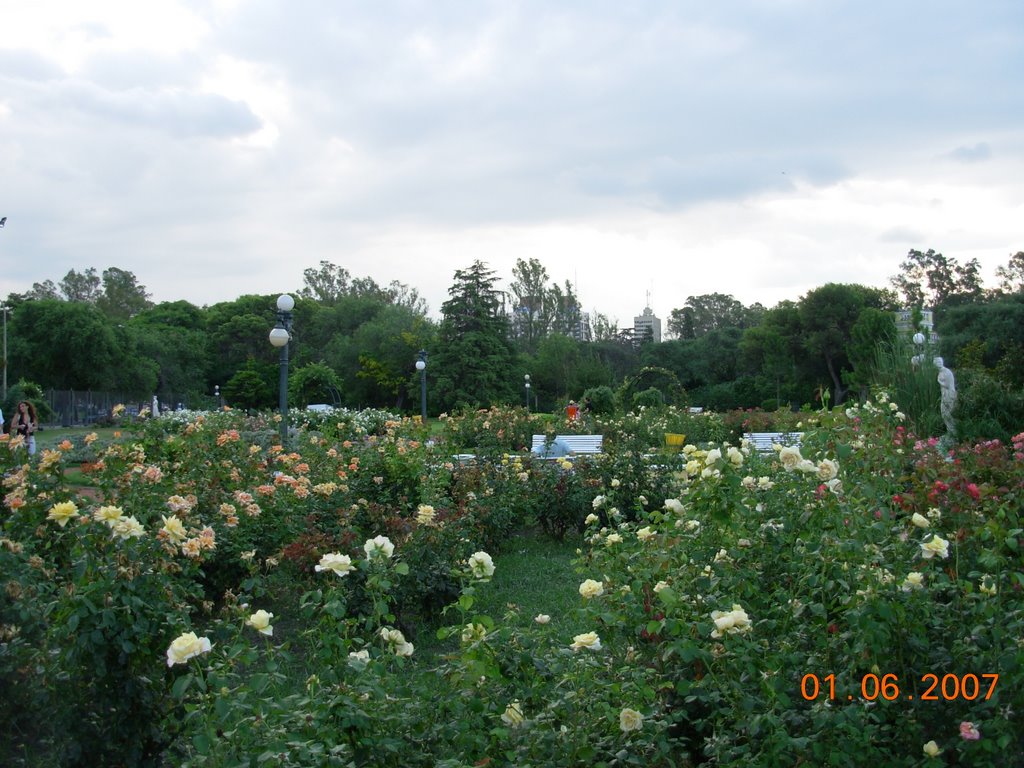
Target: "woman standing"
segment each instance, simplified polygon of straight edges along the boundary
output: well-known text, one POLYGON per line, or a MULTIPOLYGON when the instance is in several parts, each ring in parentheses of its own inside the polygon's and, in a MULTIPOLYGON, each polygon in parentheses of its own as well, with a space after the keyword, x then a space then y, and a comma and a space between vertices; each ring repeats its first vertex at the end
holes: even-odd
POLYGON ((21 401, 18 405, 15 414, 12 418, 9 433, 23 436, 30 455, 34 455, 36 451, 35 438, 34 434, 37 428, 36 412, 33 405, 26 401, 21 401))

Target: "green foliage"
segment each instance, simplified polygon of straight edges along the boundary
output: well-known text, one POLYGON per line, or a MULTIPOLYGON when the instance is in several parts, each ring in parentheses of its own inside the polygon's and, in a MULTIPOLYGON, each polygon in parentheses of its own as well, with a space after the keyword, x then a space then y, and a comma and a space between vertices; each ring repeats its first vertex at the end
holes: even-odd
POLYGON ((102 389, 112 385, 116 378, 116 366, 120 358, 114 327, 102 313, 90 304, 55 300, 39 300, 22 303, 10 317, 10 368, 22 377, 38 382, 42 387, 62 389, 102 389))
POLYGON ((585 403, 589 403, 589 408, 590 412, 597 416, 609 416, 615 414, 615 394, 611 388, 607 386, 600 386, 588 389, 584 392, 582 400, 585 403))
POLYGON ((659 389, 652 387, 645 390, 634 393, 632 399, 632 408, 659 408, 665 406, 665 396, 659 389))
POLYGON ((932 739, 951 763, 989 768, 1008 764, 1024 724, 1021 588, 1024 434, 955 447, 948 456, 907 426, 903 404, 880 393, 857 406, 796 414, 804 434, 801 448, 762 455, 727 442, 731 423, 752 426, 758 414, 694 414, 668 406, 584 425, 606 436, 602 455, 554 461, 497 452, 509 432, 528 435, 542 420, 519 409, 465 414, 451 432, 495 447, 492 455, 459 464, 451 442, 424 443, 424 425, 383 412, 297 413, 300 431, 288 449, 255 439, 274 430, 273 420, 233 411, 139 420, 134 435, 95 449, 90 496, 73 498, 64 476, 73 449, 46 450, 29 463, 22 448, 0 444, 5 496, 0 539, 0 715, 14 737, 0 744, 0 762, 17 764, 29 750, 38 764, 471 766, 483 762, 516 765, 918 765, 932 739), (518 529, 535 524, 579 547, 576 576, 530 598, 539 620, 488 592, 518 529), (991 696, 943 695, 922 701, 929 675, 967 677, 1000 674, 991 696), (168 657, 173 641, 189 630, 209 640, 191 659, 168 657), (900 689, 895 701, 875 700, 871 674, 900 689), (665 432, 688 434, 681 452, 665 450, 665 432), (435 653, 424 654, 425 632, 438 626, 435 653), (260 609, 268 612, 273 635, 257 632, 260 609), (964 739, 962 722, 976 726, 980 739, 964 739), (116 500, 120 522, 103 520, 116 500))
POLYGON ((1024 388, 1012 386, 983 370, 969 369, 960 372, 957 381, 957 404, 954 414, 959 439, 969 441, 993 438, 1006 442, 1021 430, 1024 423, 1024 388))
POLYGON ((9 422, 15 413, 17 404, 23 401, 30 402, 35 409, 37 418, 40 423, 50 421, 55 415, 49 405, 42 387, 35 383, 21 378, 17 383, 9 386, 6 399, 2 402, 2 407, 5 421, 9 422))
POLYGON ((940 412, 940 390, 937 380, 937 371, 926 351, 921 353, 924 359, 916 364, 911 364, 911 359, 917 351, 903 340, 887 344, 880 344, 876 349, 873 367, 873 386, 891 394, 892 399, 900 405, 907 417, 907 423, 916 434, 924 436, 939 436, 946 431, 940 412))
POLYGON ((340 382, 338 376, 326 364, 319 362, 305 365, 290 372, 288 390, 290 405, 304 407, 312 403, 333 403, 331 388, 337 388, 340 382))
POLYGON ((431 354, 434 361, 434 391, 443 411, 467 407, 473 408, 512 401, 512 386, 518 387, 519 381, 513 382, 510 374, 513 369, 513 353, 509 338, 508 322, 500 310, 501 306, 493 272, 479 260, 466 269, 456 271, 454 284, 449 290, 450 297, 442 306, 443 319, 438 334, 438 349, 431 354))
POLYGON ((226 403, 233 407, 245 409, 255 409, 270 406, 273 401, 273 391, 267 380, 269 371, 268 366, 261 365, 254 359, 250 359, 243 368, 236 372, 221 389, 226 403))

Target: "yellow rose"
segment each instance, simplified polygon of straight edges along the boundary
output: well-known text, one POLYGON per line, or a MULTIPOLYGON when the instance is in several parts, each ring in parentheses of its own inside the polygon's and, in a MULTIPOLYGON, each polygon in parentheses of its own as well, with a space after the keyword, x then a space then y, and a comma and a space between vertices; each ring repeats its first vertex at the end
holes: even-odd
POLYGON ((47 519, 55 521, 63 529, 71 519, 79 516, 78 508, 74 502, 67 501, 55 504, 50 508, 47 519))
POLYGON ((589 632, 574 636, 573 643, 569 646, 574 650, 587 649, 596 651, 601 649, 601 643, 598 635, 594 632, 589 632))
POLYGON ((590 599, 599 596, 604 592, 602 583, 592 579, 586 579, 579 587, 579 594, 585 599, 590 599))
POLYGON ((520 704, 518 700, 513 700, 507 707, 505 711, 501 716, 501 720, 511 727, 517 727, 523 723, 525 719, 520 704))

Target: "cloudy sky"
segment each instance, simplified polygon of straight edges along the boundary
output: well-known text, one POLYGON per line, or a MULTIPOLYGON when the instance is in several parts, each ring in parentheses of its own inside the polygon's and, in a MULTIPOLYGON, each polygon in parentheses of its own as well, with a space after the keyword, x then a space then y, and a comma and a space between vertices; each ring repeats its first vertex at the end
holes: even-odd
POLYGON ((483 259, 507 282, 517 258, 539 258, 553 279, 575 281, 583 305, 629 324, 650 294, 655 313, 664 316, 691 295, 717 291, 770 305, 830 281, 885 285, 909 249, 935 249, 962 262, 977 257, 989 285, 995 268, 1024 246, 1024 4, 1019 0, 878 0, 565 1, 518 0, 289 0, 0 0, 0 217, 0 296, 86 267, 131 269, 157 301, 183 299, 199 304, 302 287, 302 271, 325 259, 384 283, 396 278, 421 290, 436 316, 456 270, 483 259))

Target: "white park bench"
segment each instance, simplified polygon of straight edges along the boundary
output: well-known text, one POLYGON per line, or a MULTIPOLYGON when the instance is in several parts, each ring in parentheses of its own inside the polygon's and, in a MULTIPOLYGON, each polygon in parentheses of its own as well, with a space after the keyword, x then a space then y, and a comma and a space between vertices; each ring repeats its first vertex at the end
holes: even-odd
MULTIPOLYGON (((567 447, 571 454, 579 455, 588 454, 601 454, 603 446, 603 435, 574 435, 559 435, 551 439, 553 445, 555 440, 567 447)), ((540 455, 545 458, 558 458, 555 456, 545 456, 549 436, 542 434, 533 434, 532 439, 531 452, 540 455)))
POLYGON ((802 432, 756 432, 754 433, 744 433, 743 438, 749 441, 754 448, 759 452, 773 452, 773 444, 779 444, 783 446, 787 446, 800 447, 803 434, 802 432))

